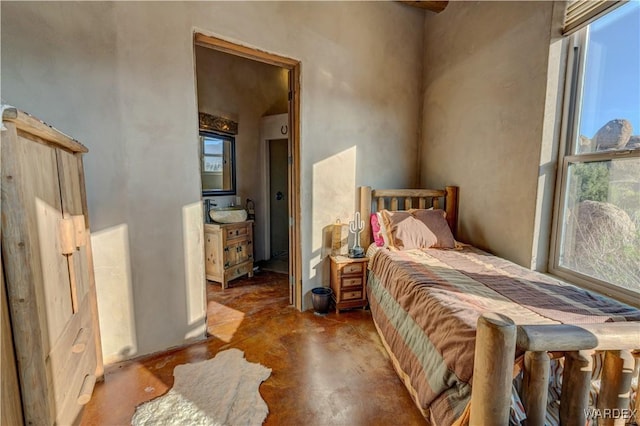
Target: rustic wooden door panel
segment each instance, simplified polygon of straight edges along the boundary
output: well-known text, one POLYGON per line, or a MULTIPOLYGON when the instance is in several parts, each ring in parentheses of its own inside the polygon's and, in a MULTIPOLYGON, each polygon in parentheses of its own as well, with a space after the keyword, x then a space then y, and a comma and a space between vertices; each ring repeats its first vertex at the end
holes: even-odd
POLYGON ((3 157, 1 173, 2 192, 2 264, 10 309, 24 419, 24 423, 42 425, 75 423, 84 403, 89 400, 97 376, 103 374, 94 280, 81 155, 87 148, 23 112, 4 110, 2 121, 7 130, 1 132, 0 141, 3 157))
POLYGON ((81 194, 81 187, 79 169, 79 162, 76 155, 61 149, 56 149, 56 153, 58 165, 58 176, 60 183, 61 189, 62 207, 63 213, 71 215, 83 215, 83 208, 81 194))
POLYGON ((62 255, 58 234, 59 230, 59 223, 62 217, 59 211, 44 202, 36 200, 36 208, 43 281, 42 279, 43 294, 41 306, 44 306, 46 322, 48 330, 48 344, 45 348, 45 354, 53 347, 73 313, 70 282, 66 257, 62 255))
MULTIPOLYGON (((8 151, 15 150, 17 163, 12 165, 3 164, 3 173, 5 167, 16 168, 5 172, 12 175, 12 189, 19 191, 23 198, 25 205, 25 217, 12 219, 16 227, 8 226, 3 229, 3 240, 8 240, 9 244, 19 246, 24 241, 27 245, 26 250, 28 254, 27 263, 32 262, 41 268, 34 268, 34 280, 43 284, 35 287, 35 293, 31 295, 33 303, 42 300, 38 310, 38 316, 44 329, 48 331, 48 338, 42 343, 45 355, 54 344, 72 315, 71 297, 67 261, 63 255, 60 243, 59 225, 62 218, 59 183, 57 179, 57 164, 54 150, 49 146, 36 142, 28 142, 17 139, 4 146, 8 151), (36 169, 41 173, 31 173, 36 169), (31 230, 38 230, 34 234, 31 230)), ((9 268, 18 268, 23 269, 21 265, 10 262, 6 270, 10 274, 9 268)))
POLYGON ((74 354, 73 360, 77 363, 67 376, 65 381, 60 383, 61 394, 56 395, 57 406, 58 408, 57 415, 57 424, 62 425, 68 425, 72 424, 83 408, 83 404, 79 403, 80 392, 85 377, 95 375, 96 346, 92 344, 86 346, 86 352, 81 354, 74 354))
POLYGON ((61 149, 56 149, 56 154, 58 165, 58 176, 60 181, 62 213, 64 217, 74 217, 83 216, 74 221, 74 225, 76 229, 75 235, 81 234, 84 241, 76 241, 76 251, 68 258, 72 292, 75 307, 74 311, 77 311, 78 304, 84 299, 90 288, 88 259, 87 256, 87 240, 90 236, 84 219, 83 210, 80 167, 82 166, 79 159, 76 155, 61 149), (83 228, 82 233, 77 229, 80 224, 83 228))
POLYGON ((95 368, 95 355, 90 359, 84 359, 87 353, 96 354, 91 348, 96 346, 93 343, 93 334, 91 320, 90 300, 89 297, 85 297, 80 305, 78 313, 74 314, 57 343, 52 349, 46 361, 47 368, 50 373, 55 397, 56 406, 61 407, 68 390, 69 386, 74 384, 70 377, 73 372, 79 368, 81 362, 90 362, 93 366, 90 373, 93 373, 95 368))
MULTIPOLYGON (((46 298, 54 293, 70 294, 68 274, 64 277, 66 259, 61 255, 55 255, 59 248, 56 243, 58 223, 62 218, 55 151, 42 143, 27 141, 24 135, 18 136, 13 123, 5 123, 8 130, 2 133, 2 191, 3 219, 2 240, 3 258, 17 359, 21 383, 48 383, 49 374, 40 367, 71 314, 70 295, 56 303, 46 298), (20 202, 21 208, 6 208, 12 203, 20 202), (4 161, 8 157, 12 161, 4 161)), ((52 396, 43 388, 37 387, 31 392, 22 394, 25 421, 34 424, 48 424, 55 410, 52 396)))

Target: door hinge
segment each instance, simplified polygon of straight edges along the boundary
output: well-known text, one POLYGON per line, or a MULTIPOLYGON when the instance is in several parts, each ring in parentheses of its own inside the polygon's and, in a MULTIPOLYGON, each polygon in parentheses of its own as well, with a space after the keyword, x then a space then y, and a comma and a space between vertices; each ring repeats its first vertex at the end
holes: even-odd
POLYGON ((290 102, 293 98, 293 93, 294 92, 290 91, 288 93, 288 99, 290 102))
POLYGON ((288 164, 291 165, 293 164, 293 158, 292 156, 288 156, 288 164))

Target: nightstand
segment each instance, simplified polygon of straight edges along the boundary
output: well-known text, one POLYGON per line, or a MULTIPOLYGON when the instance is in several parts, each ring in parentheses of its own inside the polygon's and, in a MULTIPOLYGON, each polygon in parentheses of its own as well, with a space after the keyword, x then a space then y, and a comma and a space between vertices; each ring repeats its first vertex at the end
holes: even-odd
POLYGON ((331 268, 331 287, 333 292, 332 296, 337 312, 342 309, 361 307, 365 307, 367 303, 366 287, 368 258, 351 258, 344 256, 330 256, 331 268))

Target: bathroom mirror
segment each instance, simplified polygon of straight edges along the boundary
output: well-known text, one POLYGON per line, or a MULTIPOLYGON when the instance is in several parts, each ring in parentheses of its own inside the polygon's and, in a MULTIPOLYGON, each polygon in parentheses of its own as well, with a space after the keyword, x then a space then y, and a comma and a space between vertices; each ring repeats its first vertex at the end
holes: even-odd
POLYGON ((225 117, 199 112, 200 145, 202 193, 204 196, 227 195, 236 195, 236 188, 235 136, 238 132, 238 123, 225 117))
POLYGON ((235 139, 233 136, 215 132, 200 130, 200 139, 202 194, 206 196, 221 195, 236 195, 235 180, 235 139))

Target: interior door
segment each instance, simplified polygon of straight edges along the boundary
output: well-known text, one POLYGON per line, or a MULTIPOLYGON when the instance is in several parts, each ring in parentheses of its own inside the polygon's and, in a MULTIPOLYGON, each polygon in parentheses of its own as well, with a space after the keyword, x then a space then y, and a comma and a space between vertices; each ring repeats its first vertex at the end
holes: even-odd
POLYGON ((277 258, 288 259, 289 252, 288 241, 289 234, 288 219, 288 178, 287 174, 288 158, 288 139, 269 140, 269 171, 270 193, 270 258, 277 258))

